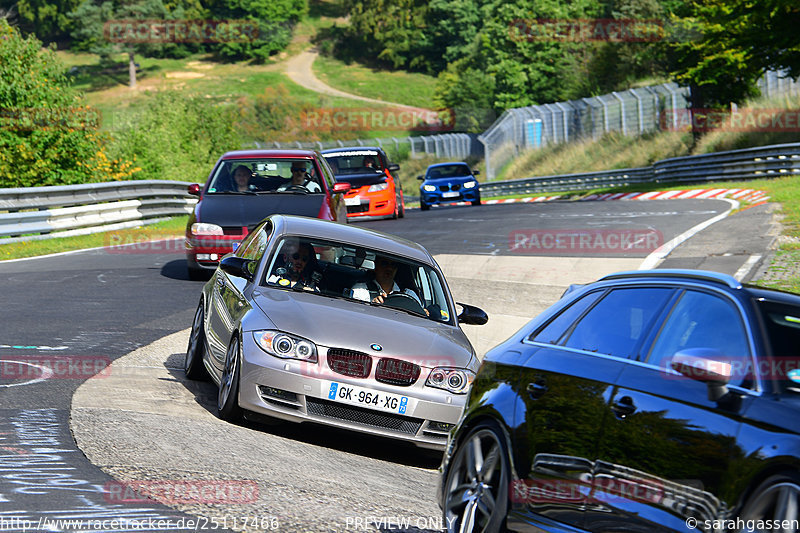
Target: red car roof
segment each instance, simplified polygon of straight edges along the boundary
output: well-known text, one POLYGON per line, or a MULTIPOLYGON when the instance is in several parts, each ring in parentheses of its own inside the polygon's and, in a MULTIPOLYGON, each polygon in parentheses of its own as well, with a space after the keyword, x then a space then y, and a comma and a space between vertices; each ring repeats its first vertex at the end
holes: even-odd
POLYGON ((294 149, 294 150, 279 149, 272 150, 263 149, 259 150, 240 150, 228 152, 222 155, 222 160, 265 157, 288 158, 307 158, 311 159, 315 158, 315 151, 309 150, 294 149))

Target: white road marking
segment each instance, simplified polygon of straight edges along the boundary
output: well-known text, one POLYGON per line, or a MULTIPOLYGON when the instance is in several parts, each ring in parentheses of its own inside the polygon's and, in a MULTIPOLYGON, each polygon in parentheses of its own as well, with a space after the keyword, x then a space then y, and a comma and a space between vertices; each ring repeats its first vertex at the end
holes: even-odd
POLYGON ((678 246, 697 233, 708 227, 714 223, 725 218, 735 209, 739 207, 739 202, 731 199, 723 198, 719 200, 728 202, 731 206, 728 210, 693 227, 664 244, 646 257, 639 267, 639 270, 646 270, 654 268, 664 259, 678 246))
POLYGON ((740 267, 734 275, 734 278, 740 281, 746 277, 752 269, 762 257, 760 254, 756 254, 750 256, 746 262, 740 267))

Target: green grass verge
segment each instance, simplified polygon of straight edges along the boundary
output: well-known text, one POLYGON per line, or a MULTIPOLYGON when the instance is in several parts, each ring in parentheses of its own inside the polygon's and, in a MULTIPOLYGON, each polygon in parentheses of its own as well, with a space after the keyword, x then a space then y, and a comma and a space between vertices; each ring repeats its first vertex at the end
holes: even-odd
POLYGON ((151 238, 157 239, 183 236, 188 219, 188 215, 173 218, 136 229, 120 230, 69 237, 61 237, 41 240, 17 242, 5 244, 0 239, 0 260, 17 259, 85 249, 96 248, 120 244, 126 244, 142 242, 151 238))
POLYGON ((436 81, 435 77, 422 74, 399 71, 378 70, 354 63, 348 64, 330 57, 320 55, 315 61, 313 67, 315 75, 327 84, 339 90, 365 97, 412 106, 429 109, 433 98, 436 81))

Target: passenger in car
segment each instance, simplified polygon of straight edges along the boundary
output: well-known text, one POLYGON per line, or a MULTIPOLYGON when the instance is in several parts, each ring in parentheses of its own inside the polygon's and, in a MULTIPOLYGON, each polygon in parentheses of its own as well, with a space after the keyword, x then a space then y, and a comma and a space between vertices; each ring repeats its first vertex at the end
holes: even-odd
POLYGON ((404 293, 415 299, 421 306, 423 305, 419 297, 414 290, 408 287, 402 288, 398 285, 395 279, 399 266, 397 262, 385 256, 377 256, 375 260, 375 267, 373 271, 373 278, 361 283, 357 283, 352 287, 350 296, 355 299, 377 303, 384 303, 384 298, 393 293, 404 293))
POLYGON ((288 241, 283 245, 281 257, 266 282, 280 286, 319 292, 319 284, 321 280, 321 275, 318 269, 314 248, 307 242, 288 241))
POLYGON ((377 165, 374 157, 369 155, 364 157, 363 161, 363 165, 364 167, 377 170, 377 165))
POLYGON ((238 165, 235 169, 233 174, 234 190, 240 192, 244 192, 249 190, 249 184, 250 180, 253 176, 253 172, 245 165, 238 165))
POLYGON ((312 179, 307 170, 304 162, 297 161, 292 163, 291 170, 292 176, 291 181, 278 187, 277 191, 286 191, 291 190, 304 189, 312 193, 321 192, 321 186, 312 179))

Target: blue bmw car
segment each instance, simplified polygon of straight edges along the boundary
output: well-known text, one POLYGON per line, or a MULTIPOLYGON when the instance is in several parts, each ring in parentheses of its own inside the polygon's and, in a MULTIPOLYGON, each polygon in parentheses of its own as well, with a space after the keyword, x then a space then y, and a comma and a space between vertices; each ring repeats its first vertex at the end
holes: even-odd
POLYGON ((458 162, 449 162, 431 165, 427 168, 425 176, 419 176, 418 179, 423 181, 420 187, 420 206, 422 210, 427 210, 434 204, 462 201, 470 202, 474 205, 480 205, 481 201, 480 197, 479 184, 475 177, 479 172, 470 168, 466 163, 458 162))

